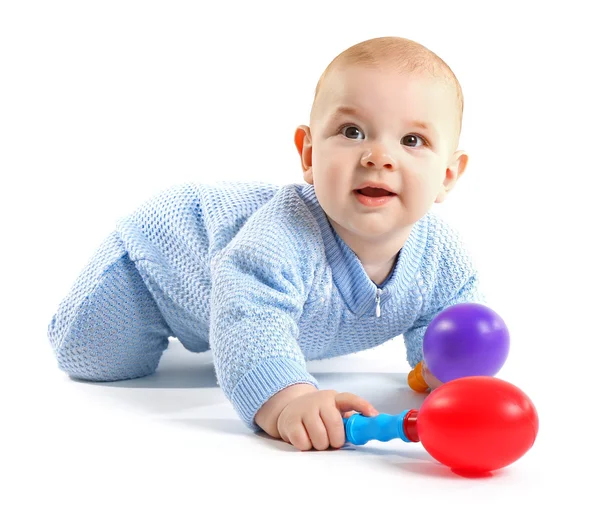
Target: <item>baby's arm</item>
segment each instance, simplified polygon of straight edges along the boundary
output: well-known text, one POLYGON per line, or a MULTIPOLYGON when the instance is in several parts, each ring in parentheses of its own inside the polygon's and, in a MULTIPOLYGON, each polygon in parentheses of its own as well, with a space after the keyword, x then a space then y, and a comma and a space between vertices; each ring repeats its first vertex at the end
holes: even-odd
POLYGON ((258 411, 271 397, 280 394, 260 416, 267 433, 274 432, 273 423, 277 410, 289 401, 286 395, 293 395, 309 386, 315 391, 319 388, 316 379, 306 370, 305 359, 298 343, 298 321, 302 313, 309 289, 306 283, 312 281, 310 261, 300 265, 290 257, 282 257, 274 250, 278 247, 267 239, 271 253, 266 253, 261 241, 249 247, 246 240, 241 240, 226 248, 213 263, 212 272, 210 341, 218 383, 242 420, 252 429, 263 428, 255 420, 258 411), (290 387, 289 391, 279 393, 290 387))
MULTIPOLYGON (((413 368, 423 360, 423 338, 427 328, 436 315, 450 306, 461 303, 486 303, 486 299, 481 287, 481 283, 478 271, 459 234, 444 221, 435 216, 431 216, 427 244, 426 255, 423 260, 418 281, 423 305, 420 315, 410 329, 404 333, 404 337, 409 365, 413 368)), ((424 375, 431 388, 441 385, 424 365, 424 375)))
MULTIPOLYGON (((428 310, 415 322, 411 328, 403 334, 406 347, 409 365, 413 368, 423 359, 423 338, 429 325, 436 315, 445 309, 456 304, 462 303, 473 302, 484 303, 485 299, 480 291, 480 283, 477 275, 473 274, 465 284, 454 292, 453 295, 440 304, 425 296, 423 301, 429 301, 428 310)), ((426 382, 428 382, 427 377, 434 383, 434 387, 442 384, 434 381, 433 377, 429 377, 430 372, 426 375, 426 382)), ((427 371, 426 366, 423 370, 427 371)))
POLYGON ((311 271, 310 264, 296 264, 290 260, 263 258, 258 251, 237 246, 226 250, 214 265, 210 333, 217 377, 225 394, 246 424, 253 429, 261 429, 271 436, 285 441, 302 450, 343 446, 345 439, 342 414, 353 410, 372 416, 377 413, 370 404, 356 395, 329 390, 319 390, 316 380, 306 370, 304 356, 297 342, 298 332, 297 322, 303 309, 308 289, 305 282, 313 279, 302 271, 311 271))

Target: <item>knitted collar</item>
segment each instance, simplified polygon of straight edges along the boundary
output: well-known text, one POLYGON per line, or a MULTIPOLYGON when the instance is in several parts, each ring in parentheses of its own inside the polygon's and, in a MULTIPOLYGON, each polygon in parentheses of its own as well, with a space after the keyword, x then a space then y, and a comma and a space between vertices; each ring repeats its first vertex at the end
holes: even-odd
POLYGON ((313 185, 305 184, 295 184, 297 192, 317 221, 320 228, 328 261, 331 267, 334 282, 349 309, 354 313, 360 315, 373 312, 378 287, 382 289, 380 300, 381 306, 395 294, 403 294, 410 289, 421 263, 421 259, 425 249, 428 229, 428 214, 420 219, 413 227, 410 234, 397 259, 393 270, 381 287, 377 286, 369 277, 357 256, 335 231, 317 199, 313 185))

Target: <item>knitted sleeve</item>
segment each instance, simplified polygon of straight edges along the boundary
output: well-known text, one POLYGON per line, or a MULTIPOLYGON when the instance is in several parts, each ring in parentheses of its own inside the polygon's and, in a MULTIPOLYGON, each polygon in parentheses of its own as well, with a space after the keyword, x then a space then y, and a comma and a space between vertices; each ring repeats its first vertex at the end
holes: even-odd
POLYGON ((315 243, 312 237, 318 228, 307 211, 303 212, 297 203, 284 195, 279 195, 254 215, 213 262, 212 269, 210 341, 218 383, 240 417, 251 429, 259 430, 253 418, 262 405, 277 392, 295 383, 308 383, 318 387, 317 380, 307 372, 304 356, 297 342, 299 332, 298 323, 314 277, 316 260, 314 254, 315 243))
POLYGON ((445 309, 456 304, 468 302, 476 302, 484 304, 486 299, 481 287, 480 278, 471 256, 468 252, 459 234, 440 218, 430 214, 429 223, 429 231, 427 245, 421 266, 418 281, 422 299, 422 307, 421 312, 411 328, 403 334, 406 348, 408 364, 413 368, 423 359, 423 339, 426 329, 435 316, 445 309))

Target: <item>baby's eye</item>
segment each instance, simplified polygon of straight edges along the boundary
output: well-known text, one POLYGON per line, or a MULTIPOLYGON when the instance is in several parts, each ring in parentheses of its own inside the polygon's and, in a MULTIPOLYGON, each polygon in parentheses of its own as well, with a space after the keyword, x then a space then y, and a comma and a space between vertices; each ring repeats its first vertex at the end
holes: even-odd
POLYGON ((418 135, 412 134, 408 134, 410 135, 407 135, 402 138, 402 142, 404 145, 408 145, 410 147, 416 147, 419 145, 416 145, 419 139, 422 141, 422 145, 425 145, 426 142, 425 139, 418 135))
POLYGON ((340 133, 341 133, 346 137, 352 139, 361 139, 361 135, 363 140, 365 137, 361 130, 355 126, 351 125, 349 125, 341 128, 340 133))

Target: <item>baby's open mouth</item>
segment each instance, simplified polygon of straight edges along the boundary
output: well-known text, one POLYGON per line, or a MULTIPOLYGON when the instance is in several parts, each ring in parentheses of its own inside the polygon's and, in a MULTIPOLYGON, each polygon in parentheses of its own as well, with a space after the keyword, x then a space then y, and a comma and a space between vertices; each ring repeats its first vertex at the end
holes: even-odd
POLYGON ((380 197, 384 196, 395 195, 395 194, 383 189, 379 188, 366 187, 355 191, 356 192, 366 196, 373 197, 380 197))

